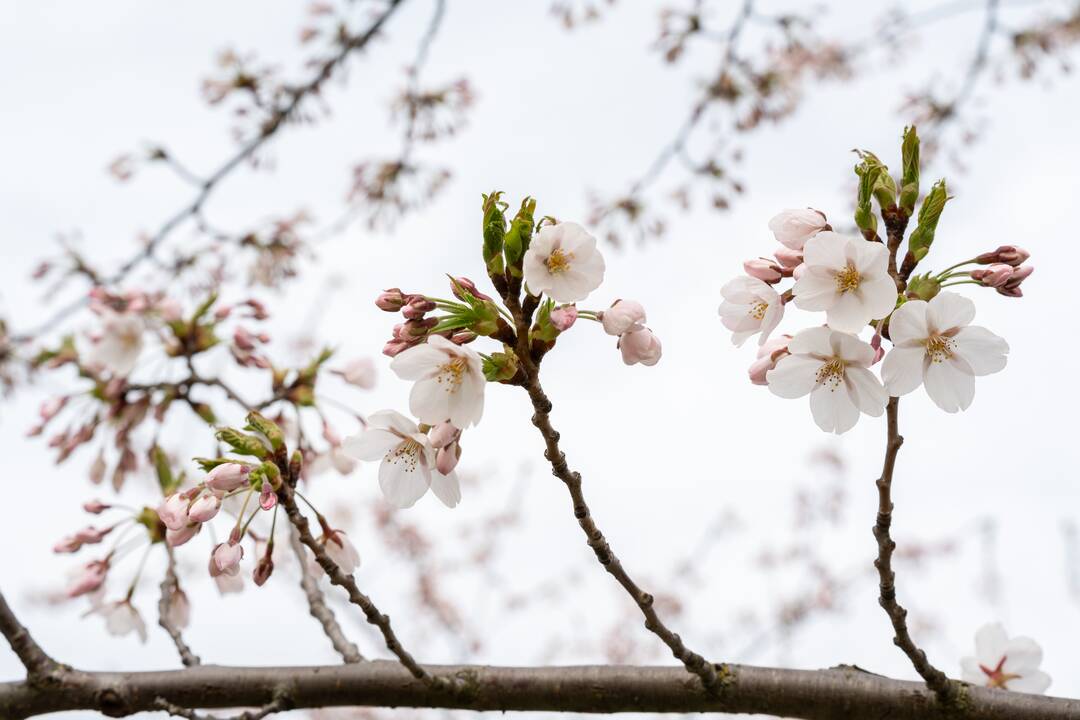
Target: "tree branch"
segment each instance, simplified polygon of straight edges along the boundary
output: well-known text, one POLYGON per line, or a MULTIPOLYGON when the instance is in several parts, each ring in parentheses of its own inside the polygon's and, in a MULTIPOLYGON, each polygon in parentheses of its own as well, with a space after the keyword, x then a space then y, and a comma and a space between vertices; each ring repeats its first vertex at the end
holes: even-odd
POLYGON ((879 572, 879 603, 889 616, 895 633, 894 642, 907 656, 928 687, 943 701, 950 702, 957 699, 957 686, 948 677, 929 662, 924 651, 917 646, 911 637, 906 622, 907 611, 896 600, 895 575, 891 563, 895 544, 890 535, 893 506, 891 498, 891 488, 897 454, 904 441, 898 430, 898 397, 891 397, 886 408, 888 440, 882 473, 876 484, 878 489, 879 501, 876 523, 873 530, 878 546, 878 556, 874 563, 879 572))
POLYGON ((166 544, 168 558, 165 575, 160 585, 160 597, 158 606, 159 618, 159 625, 167 632, 174 643, 184 665, 188 667, 199 665, 201 661, 193 652, 183 639, 180 629, 172 621, 171 614, 173 594, 180 591, 178 579, 175 572, 175 562, 172 548, 166 544))
POLYGON ((65 710, 95 710, 114 717, 160 709, 159 699, 180 707, 222 708, 242 706, 259 707, 274 701, 276 693, 285 693, 293 709, 346 706, 452 708, 484 711, 615 712, 705 712, 752 713, 811 720, 838 720, 884 718, 891 720, 939 720, 962 717, 966 720, 1073 720, 1080 715, 1080 701, 964 686, 964 713, 941 705, 922 683, 892 680, 848 666, 816 671, 730 666, 732 681, 718 694, 708 693, 677 667, 599 666, 522 668, 478 666, 428 666, 433 673, 462 678, 469 692, 445 693, 417 679, 397 662, 377 660, 357 664, 332 666, 231 668, 202 666, 174 671, 119 673, 69 672, 61 692, 46 690, 26 682, 0 683, 0 716, 14 720, 65 710))
POLYGON ((271 714, 288 710, 291 708, 286 692, 280 691, 275 692, 274 699, 256 710, 246 711, 228 718, 218 718, 214 716, 204 715, 177 705, 159 697, 154 701, 157 708, 175 716, 185 718, 189 720, 261 720, 271 714))
POLYGON ((301 586, 307 599, 311 616, 318 620, 325 634, 346 663, 357 663, 364 659, 355 644, 348 640, 337 621, 333 612, 328 606, 316 579, 310 569, 303 545, 295 528, 291 528, 289 533, 290 541, 299 565, 301 577, 301 586))
POLYGON ((19 621, 7 603, 2 593, 0 593, 0 630, 26 669, 28 681, 31 685, 48 684, 60 666, 40 647, 27 630, 19 621))

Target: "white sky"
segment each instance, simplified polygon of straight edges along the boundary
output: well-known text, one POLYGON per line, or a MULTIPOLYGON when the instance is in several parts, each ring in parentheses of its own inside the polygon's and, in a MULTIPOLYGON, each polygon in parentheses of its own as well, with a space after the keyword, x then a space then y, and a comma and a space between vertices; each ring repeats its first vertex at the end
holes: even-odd
MULTIPOLYGON (((545 363, 545 381, 571 465, 582 472, 593 512, 627 567, 646 584, 665 579, 716 518, 730 509, 750 527, 740 540, 702 558, 703 585, 687 598, 687 614, 673 622, 691 646, 715 660, 739 661, 734 608, 769 607, 800 587, 801 577, 748 575, 761 542, 780 548, 790 523, 793 492, 820 479, 807 460, 819 447, 833 448, 848 461, 845 522, 822 529, 813 542, 834 569, 868 567, 885 421, 865 418, 841 440, 824 436, 812 423, 806 401, 783 401, 744 380, 754 350, 733 348, 716 315, 720 286, 747 258, 773 249, 766 222, 780 208, 813 205, 840 219, 847 215, 853 147, 869 148, 896 167, 903 90, 968 61, 981 15, 938 26, 899 69, 812 91, 794 118, 750 138, 743 173, 750 192, 726 215, 692 211, 674 219, 665 242, 617 252, 607 247, 607 281, 585 304, 599 309, 618 296, 640 299, 665 349, 656 368, 623 367, 611 339, 590 323, 573 328, 545 363)), ((1010 340, 1009 368, 979 381, 974 406, 960 417, 943 414, 921 392, 903 403, 894 533, 899 543, 971 533, 982 517, 997 518, 1004 594, 992 603, 978 590, 979 555, 967 551, 927 572, 899 566, 900 601, 938 623, 925 644, 933 662, 954 675, 978 625, 995 619, 1043 644, 1054 695, 1080 695, 1075 639, 1080 609, 1068 593, 1062 523, 1079 520, 1075 407, 1074 267, 1077 85, 1072 78, 1049 83, 980 85, 986 137, 972 149, 940 226, 930 266, 942 267, 1007 242, 1030 248, 1037 269, 1021 302, 974 290, 979 322, 1010 340)), ((454 167, 455 179, 431 207, 381 235, 358 225, 319 248, 319 262, 272 303, 278 312, 271 331, 283 342, 306 326, 325 282, 344 284, 317 313, 318 334, 350 355, 375 355, 382 374, 376 391, 341 396, 363 411, 407 407, 408 385, 396 380, 378 352, 394 321, 370 303, 378 289, 394 285, 443 294, 445 271, 480 278, 479 196, 493 187, 539 198, 541 213, 583 219, 587 188, 619 192, 675 131, 696 90, 692 65, 706 68, 715 50, 706 47, 673 70, 648 49, 655 34, 657 3, 620 3, 603 22, 567 34, 548 14, 546 2, 451 2, 425 77, 433 83, 466 74, 480 95, 465 133, 420 155, 454 167)), ((102 172, 116 154, 160 141, 193 168, 211 168, 231 150, 227 117, 202 105, 197 89, 217 50, 234 45, 291 68, 300 2, 79 3, 39 0, 0 7, 0 199, 0 313, 19 329, 44 316, 46 298, 26 278, 58 232, 82 231, 82 248, 103 262, 128 255, 138 232, 153 229, 186 200, 188 189, 162 169, 150 168, 122 187, 102 172)), ((527 527, 509 534, 496 566, 505 586, 524 592, 578 569, 585 575, 569 600, 490 628, 493 602, 474 577, 453 587, 471 624, 490 630, 479 655, 452 643, 423 644, 423 620, 409 615, 399 558, 367 549, 359 581, 395 619, 399 631, 422 660, 524 664, 543 654, 546 636, 603 635, 624 604, 583 543, 561 484, 547 474, 523 392, 492 385, 483 423, 467 435, 462 468, 477 477, 456 512, 468 517, 498 507, 521 486, 527 527)), ((139 602, 152 626, 149 644, 107 637, 99 620, 81 620, 82 602, 59 609, 37 605, 74 562, 48 550, 58 537, 81 525, 88 452, 57 469, 40 441, 22 437, 41 398, 63 381, 49 378, 0 408, 0 464, 10 490, 0 585, 47 651, 80 668, 178 667, 169 639, 153 625, 156 587, 147 584, 139 602)), ((351 161, 397 151, 386 108, 430 15, 430 2, 414 0, 389 24, 389 37, 327 95, 334 116, 312 129, 292 129, 272 144, 275 174, 241 173, 224 184, 207 211, 220 225, 239 228, 302 205, 330 220, 345 191, 351 161)), ((189 641, 208 661, 237 664, 334 662, 334 656, 306 614, 291 577, 276 578, 258 593, 220 599, 202 573, 206 539, 182 549, 196 610, 189 641), (255 619, 293 611, 280 633, 259 633, 255 619)), ((750 660, 814 668, 848 662, 897 677, 913 677, 876 602, 876 586, 864 580, 845 598, 845 607, 750 660)), ((407 516, 437 539, 439 556, 452 559, 459 542, 450 512, 428 497, 407 516)), ((328 476, 312 490, 317 497, 369 500, 378 494, 372 465, 345 479, 328 476)), ((873 18, 858 2, 837 2, 824 25, 853 39, 865 35, 873 18)), ((592 647, 561 649, 552 662, 600 662, 592 647)), ((350 619, 346 623, 366 654, 380 654, 377 638, 350 619)), ((210 437, 193 425, 180 456, 205 453, 210 437)), ((20 675, 15 656, 0 649, 0 677, 20 675)), ((783 329, 797 330, 815 320, 790 312, 783 329)), ((651 642, 636 617, 624 631, 651 642)), ((135 487, 127 500, 149 503, 151 495, 135 487)))

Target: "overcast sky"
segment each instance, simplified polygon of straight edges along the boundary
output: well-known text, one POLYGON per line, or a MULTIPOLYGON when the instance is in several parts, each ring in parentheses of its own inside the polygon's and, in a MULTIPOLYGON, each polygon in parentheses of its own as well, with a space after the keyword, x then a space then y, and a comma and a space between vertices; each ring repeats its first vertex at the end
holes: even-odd
MULTIPOLYGON (((744 379, 754 350, 733 348, 716 315, 720 287, 746 259, 773 250, 766 222, 779 209, 812 205, 841 220, 849 213, 852 147, 869 148, 897 167, 903 93, 934 73, 951 79, 975 50, 979 13, 937 25, 897 70, 876 66, 854 82, 811 90, 794 118, 749 137, 742 173, 749 191, 727 215, 694 210, 672 218, 666 240, 618 251, 605 246, 606 282, 584 305, 598 310, 619 297, 641 300, 665 349, 660 365, 626 367, 600 327, 580 322, 545 363, 545 383, 572 467, 581 471, 594 513, 631 573, 661 582, 724 511, 735 511, 749 527, 737 543, 701 559, 704 583, 677 624, 689 644, 714 659, 740 661, 711 645, 739 623, 727 610, 774 602, 802 580, 748 576, 752 552, 789 531, 793 493, 821 477, 809 458, 825 447, 847 461, 845 519, 813 540, 835 570, 869 567, 885 421, 865 417, 843 438, 826 437, 812 422, 807 401, 782 401, 744 379)), ((979 625, 995 619, 1043 644, 1054 695, 1080 695, 1079 599, 1069 595, 1062 525, 1080 520, 1076 423, 1074 276, 1078 89, 1074 78, 998 85, 991 73, 975 92, 984 138, 965 153, 969 171, 956 177, 930 261, 939 268, 1008 242, 1030 248, 1037 271, 1019 301, 973 287, 980 323, 1010 341, 1007 370, 979 380, 972 409, 956 417, 939 411, 920 390, 902 404, 904 444, 895 481, 897 543, 973 533, 983 518, 996 518, 1003 594, 993 601, 978 587, 980 555, 967 549, 928 572, 900 567, 899 599, 938 623, 925 644, 934 663, 954 675, 979 625)), ((288 354, 288 340, 311 328, 345 356, 376 356, 381 381, 371 393, 342 389, 343 399, 365 412, 407 408, 408 384, 395 379, 379 351, 394 321, 370 302, 379 289, 394 285, 444 295, 444 272, 481 278, 479 195, 494 188, 539 198, 539 213, 584 220, 587 190, 622 191, 673 135, 695 95, 695 65, 706 69, 715 50, 705 47, 673 71, 651 49, 659 3, 620 3, 598 23, 567 33, 548 13, 548 2, 487 2, 450 3, 426 73, 432 83, 467 75, 479 94, 466 131, 420 156, 454 168, 454 180, 430 207, 383 233, 358 225, 321 245, 304 278, 271 300, 277 353, 288 354)), ((108 266, 131 253, 138 233, 156 228, 190 192, 163 170, 149 169, 121 187, 104 170, 115 155, 160 141, 193 168, 211 168, 230 152, 229 118, 199 101, 199 82, 222 47, 254 48, 268 61, 295 67, 300 2, 90 3, 15 0, 0 7, 0 199, 0 313, 19 329, 45 316, 47 298, 26 278, 58 233, 81 232, 81 247, 108 266)), ((621 600, 583 543, 561 484, 547 473, 524 392, 492 385, 482 424, 467 434, 461 469, 476 479, 453 512, 427 497, 405 514, 439 540, 439 555, 453 558, 458 521, 499 507, 521 491, 527 527, 508 536, 497 563, 502 583, 524 592, 579 569, 585 577, 573 602, 533 608, 529 621, 493 628, 480 654, 446 642, 415 648, 421 660, 525 664, 544 654, 544 636, 608 628, 621 600)), ((73 561, 50 553, 54 540, 83 523, 87 453, 56 469, 41 440, 22 437, 42 397, 63 387, 61 377, 46 377, 39 387, 0 406, 0 461, 9 489, 0 577, 4 592, 48 651, 78 668, 176 668, 175 650, 153 624, 157 589, 148 584, 138 602, 152 625, 149 644, 109 637, 79 602, 56 609, 39 605, 41 594, 60 585, 73 561)), ((240 173, 222 186, 207 211, 222 226, 240 228, 301 205, 329 220, 341 206, 351 161, 397 151, 386 108, 432 12, 429 0, 412 0, 388 26, 388 41, 377 45, 326 96, 334 114, 314 127, 286 131, 272 145, 275 173, 240 173)), ((208 661, 237 664, 334 662, 289 578, 242 597, 219 598, 202 572, 206 543, 181 548, 196 609, 189 641, 208 661), (260 633, 253 619, 293 611, 275 633, 260 633)), ((842 613, 827 616, 751 661, 815 668, 850 662, 886 675, 914 677, 894 646, 872 582, 857 582, 842 613)), ((359 576, 415 645, 425 637, 394 604, 404 602, 399 559, 363 546, 371 529, 355 525, 365 563, 359 576)), ((312 488, 317 497, 366 501, 378 495, 373 464, 346 478, 328 475, 312 488)), ((866 35, 875 16, 857 2, 836 2, 822 26, 852 39, 866 35)), ((493 599, 464 583, 454 588, 470 623, 483 628, 493 599)), ((366 654, 380 654, 375 636, 351 619, 345 621, 366 654)), ((599 650, 569 648, 552 662, 600 662, 599 650)), ((210 440, 194 425, 181 456, 205 453, 210 440)), ((0 677, 20 675, 15 656, 0 649, 0 677)), ((130 503, 154 501, 146 483, 125 491, 130 503)), ((810 324, 809 316, 791 312, 782 329, 790 333, 810 324)), ((649 641, 636 618, 625 631, 649 641)))

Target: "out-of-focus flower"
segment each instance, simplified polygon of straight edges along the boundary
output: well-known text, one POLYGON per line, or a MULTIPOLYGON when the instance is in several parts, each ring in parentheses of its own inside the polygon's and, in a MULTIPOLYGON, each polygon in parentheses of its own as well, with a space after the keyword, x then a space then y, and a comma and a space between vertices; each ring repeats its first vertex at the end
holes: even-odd
POLYGON ((352 574, 361 565, 361 559, 359 553, 343 531, 331 529, 321 535, 318 541, 324 548, 328 556, 332 560, 347 574, 352 574))
POLYGON ((770 390, 780 397, 794 399, 809 394, 811 410, 815 421, 823 431, 841 434, 855 426, 861 412, 876 417, 882 415, 889 396, 879 381, 869 369, 873 362, 874 351, 871 346, 852 335, 821 327, 800 331, 788 343, 788 356, 781 358, 773 369, 767 372, 767 380, 770 390))
POLYGON ((911 300, 894 312, 889 323, 889 333, 895 347, 885 356, 881 375, 890 394, 896 396, 907 394, 924 384, 929 396, 941 409, 951 413, 967 409, 973 400, 976 377, 1001 371, 1006 365, 1009 348, 1007 342, 984 328, 970 325, 975 315, 975 305, 971 300, 953 292, 942 292, 928 302, 911 300))
POLYGON ((102 316, 102 326, 99 334, 95 339, 87 355, 88 364, 103 368, 115 377, 126 377, 132 372, 143 349, 144 320, 134 313, 118 313, 107 309, 102 316))
POLYGON ((351 360, 339 373, 344 380, 348 383, 363 389, 371 389, 375 386, 376 371, 373 359, 366 357, 351 360))
POLYGON ((536 294, 545 293, 558 303, 573 303, 583 300, 602 283, 606 264, 596 246, 596 239, 578 224, 571 222, 562 222, 542 227, 533 239, 524 257, 523 264, 524 277, 530 292, 536 294))
POLYGON ((1042 649, 1033 639, 1021 636, 1009 639, 1001 623, 986 624, 977 631, 975 639, 975 655, 961 658, 962 680, 975 685, 1026 693, 1044 694, 1051 683, 1050 675, 1038 669, 1042 661, 1042 649))
POLYGON ((101 588, 105 581, 109 568, 108 560, 96 560, 88 563, 80 570, 66 590, 67 597, 72 598, 93 592, 101 588))

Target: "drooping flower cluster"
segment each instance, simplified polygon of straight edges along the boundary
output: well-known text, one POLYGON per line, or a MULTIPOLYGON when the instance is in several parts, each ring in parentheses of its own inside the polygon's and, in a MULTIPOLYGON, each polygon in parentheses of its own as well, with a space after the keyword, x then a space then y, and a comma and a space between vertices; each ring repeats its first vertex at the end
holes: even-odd
POLYGON ((918 182, 918 141, 911 127, 905 136, 903 191, 897 196, 896 183, 876 157, 865 152, 856 171, 861 179, 855 219, 862 235, 844 235, 834 231, 818 210, 784 210, 768 223, 780 246, 772 259, 758 258, 744 263, 745 274, 724 284, 719 314, 737 346, 758 334, 759 355, 749 369, 750 380, 787 399, 809 395, 812 415, 821 429, 840 434, 854 427, 860 415, 881 416, 890 396, 902 396, 923 386, 934 403, 949 413, 969 408, 974 396, 974 378, 1003 370, 1009 349, 1005 341, 985 328, 972 325, 976 307, 970 299, 942 289, 965 283, 993 287, 1006 296, 1021 297, 1020 283, 1031 274, 1027 251, 1006 245, 935 274, 914 275, 915 268, 928 254, 947 195, 943 181, 933 186, 923 202, 904 254, 898 254, 907 222, 914 213, 918 182), (802 310, 824 313, 824 327, 815 327, 773 340, 771 336, 782 320, 787 302, 802 310), (890 237, 886 244, 878 235, 871 200, 877 199, 890 237), (869 369, 883 359, 881 380, 869 369), (786 291, 775 287, 788 277, 795 281, 786 291), (958 269, 972 264, 983 266, 969 272, 958 269), (859 337, 863 331, 873 334, 868 343, 859 337), (891 341, 892 349, 886 353, 882 340, 891 341))

